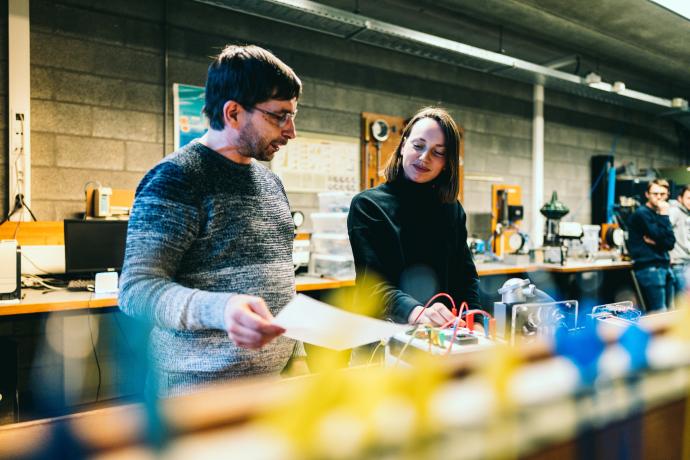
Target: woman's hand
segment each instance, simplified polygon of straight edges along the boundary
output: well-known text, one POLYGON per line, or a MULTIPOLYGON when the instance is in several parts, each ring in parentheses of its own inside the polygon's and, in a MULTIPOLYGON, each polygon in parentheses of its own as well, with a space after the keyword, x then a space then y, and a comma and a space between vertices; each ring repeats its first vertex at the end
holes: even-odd
MULTIPOLYGON (((418 306, 414 308, 408 318, 408 324, 430 324, 434 326, 441 326, 454 319, 455 318, 445 305, 443 303, 437 302, 426 308, 422 306, 418 306)), ((460 319, 460 326, 464 326, 465 322, 460 319)))

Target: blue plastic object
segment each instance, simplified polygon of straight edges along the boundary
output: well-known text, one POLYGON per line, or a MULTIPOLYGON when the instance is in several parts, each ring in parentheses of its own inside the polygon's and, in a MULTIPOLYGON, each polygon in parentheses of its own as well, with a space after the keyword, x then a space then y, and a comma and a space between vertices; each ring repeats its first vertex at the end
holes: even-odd
POLYGON ((631 370, 636 371, 646 368, 648 366, 647 353, 647 349, 650 341, 651 335, 648 331, 646 331, 636 324, 633 324, 628 327, 619 339, 619 344, 627 351, 630 356, 631 364, 631 370))
POLYGON ((575 331, 569 331, 564 328, 557 329, 555 336, 555 353, 562 356, 572 361, 579 370, 583 383, 591 385, 597 377, 597 364, 600 357, 605 348, 605 343, 599 336, 594 327, 588 327, 575 331))
POLYGON ((607 223, 612 224, 613 222, 613 217, 615 198, 616 171, 616 169, 612 164, 608 170, 608 176, 607 205, 607 209, 606 213, 607 219, 607 223))

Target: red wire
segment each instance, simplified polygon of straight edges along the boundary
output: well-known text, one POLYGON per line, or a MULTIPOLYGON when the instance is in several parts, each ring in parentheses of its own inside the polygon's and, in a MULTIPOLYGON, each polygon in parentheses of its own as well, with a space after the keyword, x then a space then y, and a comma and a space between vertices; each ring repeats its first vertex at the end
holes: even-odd
MULTIPOLYGON (((431 304, 434 300, 440 297, 445 297, 449 299, 451 303, 453 310, 456 310, 456 306, 454 300, 449 294, 441 292, 435 295, 427 301, 423 308, 412 323, 412 324, 416 324, 419 319, 424 312, 431 304)), ((466 301, 462 303, 460 312, 462 312, 462 305, 466 305, 466 301)))
MULTIPOLYGON (((468 310, 469 310, 469 307, 466 301, 464 301, 461 303, 460 310, 458 316, 460 318, 462 318, 463 310, 463 309, 468 310)), ((466 310, 465 315, 467 312, 466 310)))
MULTIPOLYGON (((471 314, 476 314, 478 313, 490 318, 491 320, 492 316, 490 314, 482 310, 477 309, 469 310, 468 310, 463 313, 462 312, 462 306, 466 305, 465 301, 461 306, 461 314, 458 316, 462 317, 464 315, 466 317, 471 314)), ((444 329, 448 327, 454 323, 456 319, 454 318, 443 324, 443 325, 439 328, 444 329)))
POLYGON ((465 316, 469 315, 470 314, 475 314, 479 313, 490 318, 492 318, 492 316, 486 312, 482 310, 476 309, 472 309, 474 310, 469 310, 465 312, 465 316))
POLYGON ((445 323, 440 327, 440 329, 444 329, 448 327, 454 323, 457 318, 453 318, 445 323))
POLYGON ((453 345, 458 333, 460 320, 462 317, 463 309, 466 309, 465 314, 466 315, 470 313, 474 314, 479 313, 491 317, 488 313, 478 309, 470 310, 469 309, 467 302, 462 302, 460 310, 458 317, 458 321, 453 331, 453 335, 452 335, 450 343, 447 349, 445 354, 450 354, 453 345))

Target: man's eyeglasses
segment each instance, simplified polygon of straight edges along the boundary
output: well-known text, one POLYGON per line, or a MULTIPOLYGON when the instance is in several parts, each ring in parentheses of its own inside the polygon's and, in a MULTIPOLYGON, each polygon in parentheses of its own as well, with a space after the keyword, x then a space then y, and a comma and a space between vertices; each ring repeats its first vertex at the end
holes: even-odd
POLYGON ((291 118, 293 121, 297 114, 297 111, 293 112, 289 112, 277 113, 265 110, 255 106, 251 110, 257 110, 265 114, 270 116, 276 120, 278 127, 283 128, 291 118))
POLYGON ((663 196, 668 196, 668 193, 666 192, 649 192, 650 195, 658 196, 665 197, 663 196))

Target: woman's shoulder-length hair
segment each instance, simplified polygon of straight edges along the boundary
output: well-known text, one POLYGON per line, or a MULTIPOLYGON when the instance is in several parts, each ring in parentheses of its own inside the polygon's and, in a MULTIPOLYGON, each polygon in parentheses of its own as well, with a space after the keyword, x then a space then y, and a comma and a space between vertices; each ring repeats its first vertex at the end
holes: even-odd
POLYGON ((457 201, 459 192, 460 145, 462 134, 455 121, 446 110, 435 107, 427 107, 417 112, 409 121, 403 129, 400 142, 386 164, 384 171, 386 181, 390 183, 402 178, 403 172, 401 151, 410 134, 412 127, 420 120, 426 118, 434 119, 439 125, 444 135, 446 155, 446 165, 438 177, 433 180, 433 184, 436 189, 441 202, 450 203, 457 201))

